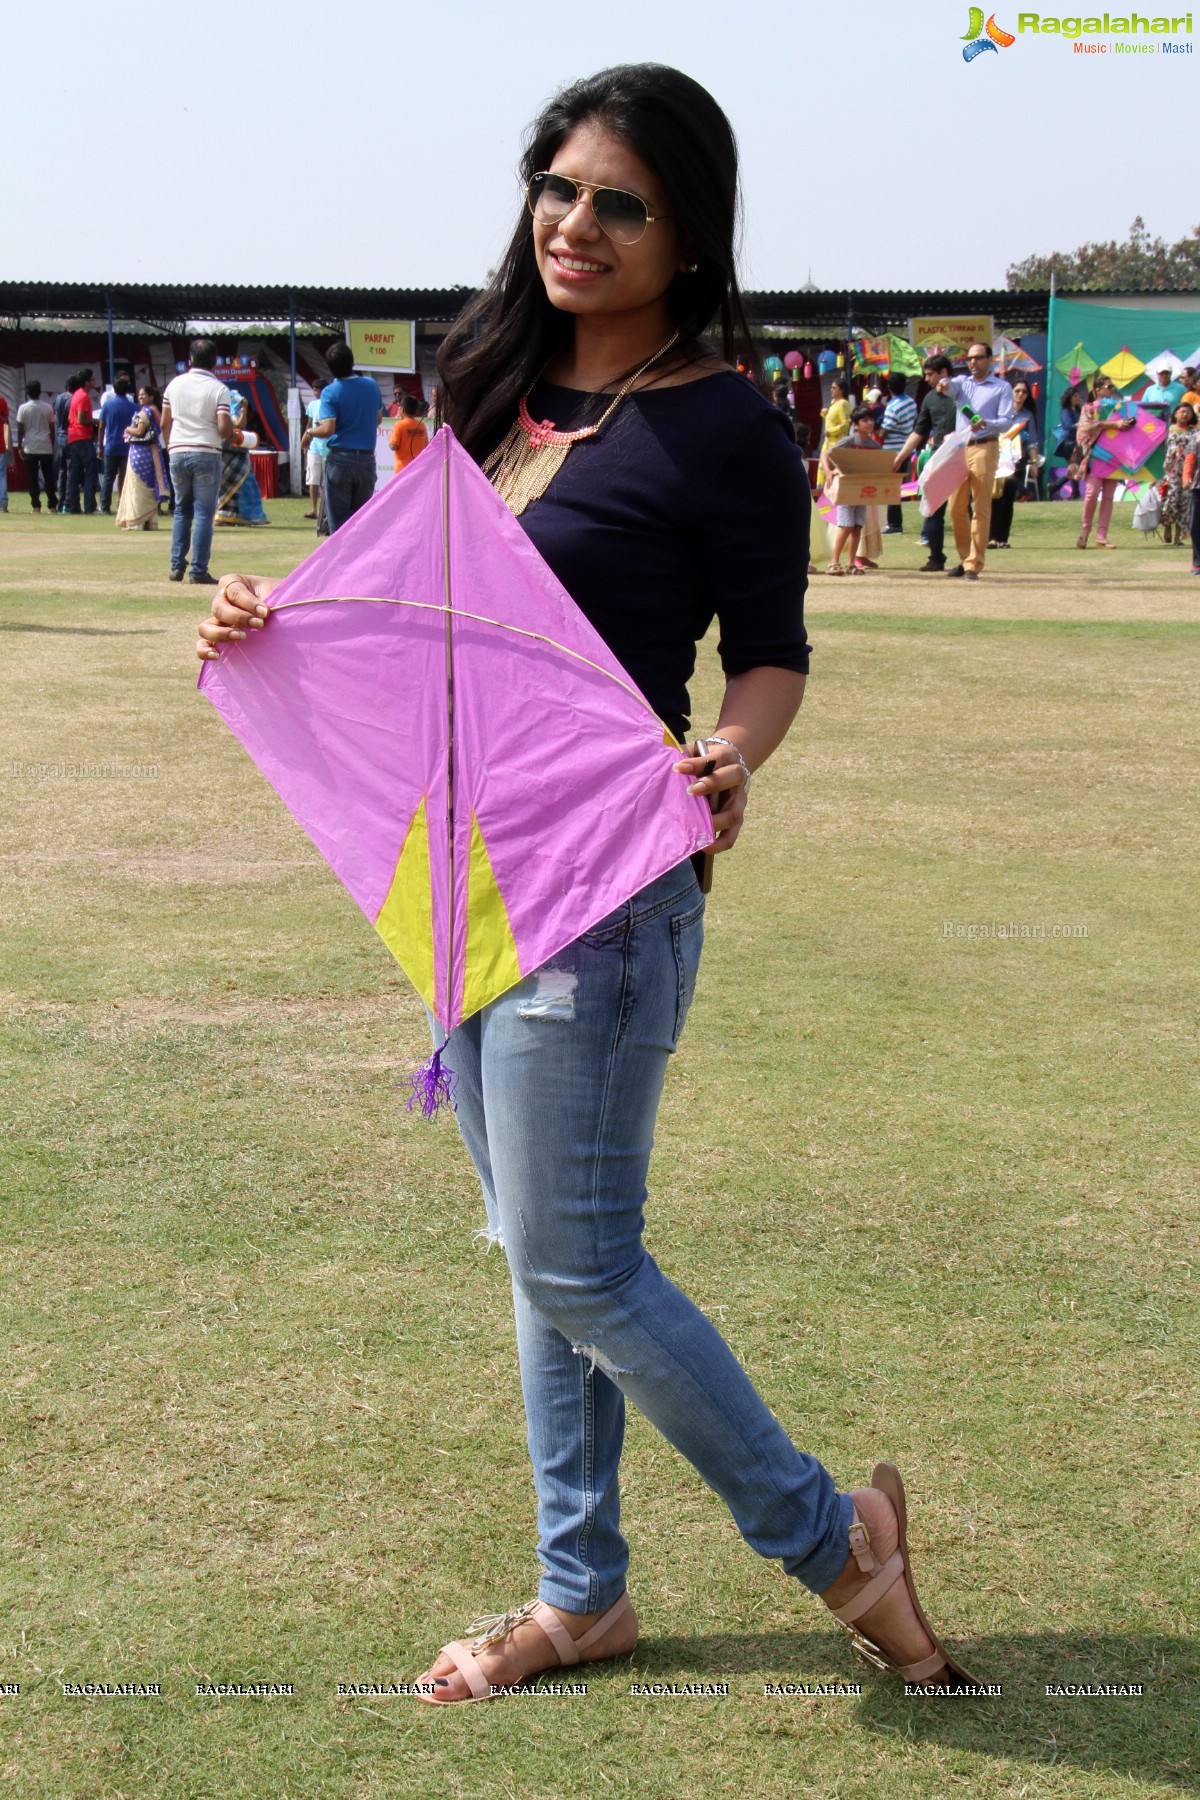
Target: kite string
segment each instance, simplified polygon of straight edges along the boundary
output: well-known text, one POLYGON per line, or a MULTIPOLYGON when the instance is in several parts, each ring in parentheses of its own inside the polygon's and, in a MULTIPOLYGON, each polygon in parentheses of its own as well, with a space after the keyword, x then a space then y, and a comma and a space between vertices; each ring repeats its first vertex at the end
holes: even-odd
POLYGON ((288 601, 272 607, 270 611, 281 611, 297 607, 353 601, 370 604, 390 604, 446 614, 491 626, 537 642, 543 643, 600 674, 620 687, 657 719, 654 709, 636 687, 593 660, 546 635, 467 610, 407 599, 377 596, 353 596, 345 595, 288 601))

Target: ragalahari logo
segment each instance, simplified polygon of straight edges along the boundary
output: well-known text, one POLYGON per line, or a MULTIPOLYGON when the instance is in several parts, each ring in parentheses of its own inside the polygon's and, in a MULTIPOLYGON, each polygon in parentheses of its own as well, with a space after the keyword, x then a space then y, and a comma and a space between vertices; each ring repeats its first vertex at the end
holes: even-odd
POLYGON ((969 30, 964 35, 963 59, 969 64, 982 53, 1010 47, 1015 43, 1015 37, 998 25, 993 14, 985 21, 983 9, 977 5, 971 5, 969 17, 969 30))

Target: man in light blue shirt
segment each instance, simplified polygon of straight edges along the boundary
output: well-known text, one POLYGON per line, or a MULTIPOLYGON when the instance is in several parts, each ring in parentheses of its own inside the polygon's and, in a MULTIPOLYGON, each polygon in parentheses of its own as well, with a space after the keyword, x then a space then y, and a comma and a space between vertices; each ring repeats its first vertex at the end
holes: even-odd
POLYGON ((948 502, 959 562, 946 572, 950 577, 976 580, 984 565, 990 530, 992 494, 998 460, 1000 436, 1012 426, 1014 413, 1012 388, 1007 380, 992 373, 991 346, 977 342, 969 347, 967 358, 968 374, 952 378, 946 389, 957 405, 956 430, 971 432, 971 441, 966 448, 967 476, 948 502))
POLYGON ((1157 381, 1146 388, 1140 397, 1138 403, 1169 423, 1172 419, 1176 408, 1182 402, 1185 392, 1183 384, 1172 377, 1170 365, 1157 370, 1157 381))

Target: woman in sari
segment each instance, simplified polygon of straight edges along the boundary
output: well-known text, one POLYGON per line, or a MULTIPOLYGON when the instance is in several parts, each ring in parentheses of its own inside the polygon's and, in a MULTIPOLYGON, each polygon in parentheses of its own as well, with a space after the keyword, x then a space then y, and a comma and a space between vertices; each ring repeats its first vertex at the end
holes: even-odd
POLYGON ((171 498, 161 444, 161 397, 157 389, 144 384, 138 391, 139 409, 123 434, 130 448, 126 476, 121 492, 116 522, 119 529, 157 529, 160 503, 171 498))
MULTIPOLYGON (((269 522, 263 507, 260 488, 253 472, 250 453, 242 444, 234 445, 226 442, 222 449, 219 503, 214 523, 219 526, 266 526, 269 522)), ((247 428, 249 417, 249 406, 246 398, 234 387, 231 393, 233 423, 241 432, 247 428)))

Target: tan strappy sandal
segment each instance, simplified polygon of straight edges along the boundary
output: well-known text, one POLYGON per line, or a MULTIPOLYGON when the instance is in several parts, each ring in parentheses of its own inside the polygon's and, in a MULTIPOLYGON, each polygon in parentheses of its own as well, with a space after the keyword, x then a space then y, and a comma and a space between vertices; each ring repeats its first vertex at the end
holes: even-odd
POLYGON ((417 1691, 414 1696, 427 1704, 448 1705, 471 1703, 495 1698, 536 1678, 533 1674, 517 1683, 505 1685, 492 1683, 476 1661, 475 1653, 506 1638, 518 1624, 527 1619, 537 1624, 552 1644, 561 1667, 569 1667, 580 1663, 607 1660, 606 1656, 587 1656, 587 1650, 600 1641, 627 1612, 633 1611, 627 1591, 599 1620, 577 1639, 573 1639, 554 1610, 544 1602, 535 1600, 513 1612, 476 1619, 468 1627, 468 1638, 443 1645, 441 1653, 449 1656, 471 1689, 468 1695, 441 1699, 433 1692, 417 1691))
POLYGON ((851 1553, 862 1572, 871 1578, 845 1606, 832 1610, 832 1616, 850 1633, 857 1654, 881 1670, 898 1673, 906 1683, 925 1684, 938 1688, 976 1687, 980 1685, 946 1649, 926 1617, 915 1590, 908 1551, 906 1502, 903 1481, 896 1466, 881 1462, 872 1471, 870 1486, 885 1494, 895 1509, 899 1531, 898 1547, 882 1566, 871 1548, 870 1535, 855 1511, 849 1534, 851 1553), (930 1656, 905 1666, 897 1663, 855 1623, 903 1579, 917 1617, 936 1649, 930 1656))

